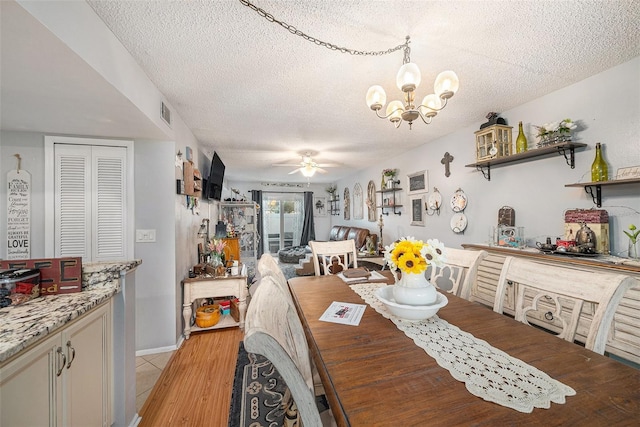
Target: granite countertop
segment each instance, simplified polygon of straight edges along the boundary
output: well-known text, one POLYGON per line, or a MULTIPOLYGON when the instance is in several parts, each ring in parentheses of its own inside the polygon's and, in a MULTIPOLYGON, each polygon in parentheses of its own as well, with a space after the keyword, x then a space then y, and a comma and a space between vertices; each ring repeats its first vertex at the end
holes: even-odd
POLYGON ((114 295, 120 291, 120 272, 133 270, 142 263, 140 259, 131 261, 115 262, 83 263, 83 271, 82 291, 74 293, 42 296, 19 305, 0 309, 0 364, 26 348, 49 335, 73 320, 110 299, 114 295))

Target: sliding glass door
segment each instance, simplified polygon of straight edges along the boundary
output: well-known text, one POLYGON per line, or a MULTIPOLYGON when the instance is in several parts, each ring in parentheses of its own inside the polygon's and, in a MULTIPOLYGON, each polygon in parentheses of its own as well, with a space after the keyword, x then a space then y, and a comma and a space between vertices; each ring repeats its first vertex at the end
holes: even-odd
POLYGON ((264 233, 263 244, 265 253, 277 254, 280 249, 292 246, 299 246, 302 232, 304 214, 303 205, 303 193, 285 193, 265 192, 263 195, 263 219, 264 233))

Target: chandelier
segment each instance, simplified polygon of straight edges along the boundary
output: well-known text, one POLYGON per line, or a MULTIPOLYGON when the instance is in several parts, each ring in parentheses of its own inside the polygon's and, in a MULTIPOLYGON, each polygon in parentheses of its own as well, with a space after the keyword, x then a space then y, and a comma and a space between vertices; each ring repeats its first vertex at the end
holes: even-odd
POLYGON ((378 85, 371 86, 368 91, 366 97, 367 104, 376 114, 379 118, 388 119, 398 128, 403 121, 409 122, 410 130, 414 120, 420 117, 425 124, 430 124, 433 118, 447 105, 447 101, 457 92, 459 85, 458 76, 452 71, 443 71, 437 76, 434 86, 434 93, 424 97, 420 105, 415 106, 415 89, 421 84, 421 75, 418 66, 410 61, 409 35, 407 36, 404 48, 404 55, 403 64, 399 70, 396 79, 397 86, 404 94, 404 102, 397 100, 390 102, 386 109, 386 115, 381 115, 380 111, 386 103, 386 94, 383 88, 378 85))

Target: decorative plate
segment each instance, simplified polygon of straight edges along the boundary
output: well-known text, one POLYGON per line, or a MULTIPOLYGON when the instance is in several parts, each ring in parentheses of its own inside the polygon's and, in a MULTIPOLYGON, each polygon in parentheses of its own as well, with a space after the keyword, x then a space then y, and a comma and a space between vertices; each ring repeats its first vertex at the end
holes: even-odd
POLYGON ((450 225, 451 229, 456 233, 460 233, 464 231, 466 229, 468 220, 467 219, 466 215, 463 213, 459 212, 459 213, 454 214, 451 220, 450 225))
POLYGON ((462 212, 466 208, 467 204, 467 197, 462 189, 458 189, 453 195, 450 202, 452 210, 455 212, 462 212))
POLYGON ((442 196, 440 192, 436 189, 435 188, 433 193, 429 195, 428 200, 428 208, 432 210, 437 210, 441 208, 442 202, 442 196))

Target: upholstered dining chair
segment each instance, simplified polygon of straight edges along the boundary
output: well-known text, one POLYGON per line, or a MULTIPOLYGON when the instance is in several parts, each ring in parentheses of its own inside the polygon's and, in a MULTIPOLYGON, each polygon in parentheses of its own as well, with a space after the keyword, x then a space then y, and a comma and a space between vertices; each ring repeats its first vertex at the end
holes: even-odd
MULTIPOLYGON (((295 403, 303 425, 307 427, 318 427, 323 426, 323 420, 316 404, 312 372, 312 367, 309 356, 309 352, 303 328, 293 304, 285 303, 278 303, 286 298, 276 280, 270 276, 261 277, 261 282, 252 298, 246 317, 244 343, 245 349, 250 352, 263 355, 272 363, 285 382, 295 403)), ((324 425, 332 425, 330 413, 325 415, 324 425)))
POLYGON ((336 274, 351 267, 357 268, 357 254, 354 239, 334 241, 310 241, 309 244, 312 250, 315 274, 316 276, 336 274))
POLYGON ((430 279, 431 283, 440 289, 468 300, 470 298, 472 287, 476 280, 479 264, 488 254, 485 250, 466 250, 446 247, 444 252, 446 260, 442 267, 432 267, 430 279))
POLYGON ((287 281, 275 258, 270 253, 264 253, 260 258, 257 265, 258 272, 261 277, 271 276, 276 283, 283 291, 283 292, 291 303, 293 303, 292 297, 288 285, 287 281))
POLYGON ((536 318, 553 324, 559 331, 559 337, 571 342, 575 341, 578 323, 588 322, 585 347, 599 354, 604 354, 608 333, 616 310, 622 297, 629 288, 640 285, 640 281, 628 276, 614 273, 594 272, 559 266, 543 264, 513 257, 506 257, 498 282, 494 306, 494 312, 502 313, 506 288, 510 285, 516 286, 515 319, 526 324, 536 318))

